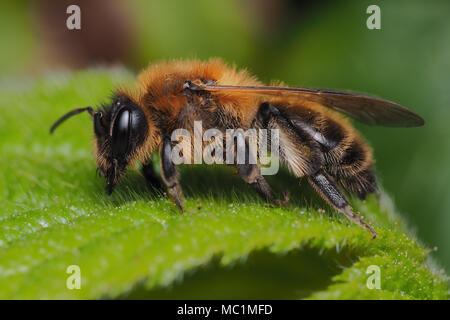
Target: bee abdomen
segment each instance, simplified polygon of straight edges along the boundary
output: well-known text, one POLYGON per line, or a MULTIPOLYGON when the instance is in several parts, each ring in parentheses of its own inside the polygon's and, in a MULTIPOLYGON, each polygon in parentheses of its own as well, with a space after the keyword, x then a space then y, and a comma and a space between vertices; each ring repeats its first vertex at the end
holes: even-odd
POLYGON ((261 104, 259 115, 268 128, 280 128, 280 152, 281 158, 298 177, 314 174, 321 169, 325 171, 345 190, 362 198, 376 189, 375 176, 373 172, 373 165, 372 152, 368 145, 361 139, 355 129, 351 127, 350 123, 332 113, 324 113, 300 106, 288 105, 281 103, 261 104))
POLYGON ((318 143, 323 154, 323 169, 334 178, 339 185, 348 192, 355 194, 360 198, 364 198, 369 193, 376 191, 376 183, 373 165, 372 150, 361 138, 356 130, 352 127, 350 123, 331 114, 325 114, 305 109, 297 109, 296 115, 291 116, 291 120, 295 127, 307 133, 318 143))
POLYGON ((377 188, 376 180, 375 175, 373 168, 368 168, 368 169, 361 171, 357 174, 350 177, 345 178, 337 179, 338 184, 342 187, 348 192, 352 193, 358 196, 359 198, 363 199, 367 196, 365 195, 375 192, 377 188))
POLYGON ((326 154, 325 157, 326 161, 325 170, 334 177, 337 183, 347 191, 356 195, 361 198, 365 198, 368 193, 373 193, 376 189, 376 181, 373 166, 372 151, 359 137, 351 135, 351 140, 347 143, 339 145, 334 151, 334 155, 326 154))
POLYGON ((334 176, 341 177, 349 177, 354 175, 371 167, 373 163, 371 151, 363 142, 358 139, 347 142, 347 141, 335 147, 337 148, 325 153, 327 171, 334 176))

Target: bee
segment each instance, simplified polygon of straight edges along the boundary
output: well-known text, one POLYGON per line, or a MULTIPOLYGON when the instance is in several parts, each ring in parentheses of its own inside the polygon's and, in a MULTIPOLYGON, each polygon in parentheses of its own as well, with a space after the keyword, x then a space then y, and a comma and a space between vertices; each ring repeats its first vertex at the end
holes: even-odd
MULTIPOLYGON (((181 127, 192 133, 195 121, 202 121, 202 127, 222 130, 259 128, 279 130, 279 158, 296 178, 307 177, 308 182, 329 205, 346 216, 350 220, 371 232, 373 239, 377 236, 373 228, 354 213, 343 193, 355 195, 363 199, 368 194, 377 191, 372 150, 343 114, 369 125, 400 127, 422 126, 425 122, 419 115, 393 102, 360 94, 328 90, 297 88, 278 85, 265 85, 247 71, 228 66, 220 58, 207 61, 177 61, 161 62, 151 65, 139 75, 135 86, 127 89, 121 88, 116 90, 109 105, 102 105, 95 110, 90 106, 69 111, 52 125, 50 132, 70 117, 85 111, 92 116, 95 138, 95 157, 98 170, 106 179, 106 192, 110 194, 129 166, 137 161, 141 162, 143 174, 149 184, 158 184, 159 179, 153 169, 152 154, 159 151, 161 176, 168 193, 177 207, 183 212, 183 198, 178 171, 171 157, 173 149, 172 132, 181 127)), ((271 188, 260 172, 260 164, 244 161, 244 163, 233 163, 239 175, 266 200, 279 207, 285 203, 276 198, 271 188)), ((247 154, 246 158, 260 156, 247 154)))

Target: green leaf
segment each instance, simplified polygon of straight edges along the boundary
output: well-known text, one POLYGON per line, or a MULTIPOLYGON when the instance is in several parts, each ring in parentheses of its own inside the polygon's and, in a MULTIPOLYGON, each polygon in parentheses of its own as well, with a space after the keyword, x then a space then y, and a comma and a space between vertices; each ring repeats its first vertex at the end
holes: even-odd
POLYGON ((7 82, 0 87, 0 147, 2 158, 0 173, 0 193, 3 207, 0 214, 0 299, 29 299, 166 298, 227 298, 398 299, 448 299, 448 284, 446 274, 435 272, 427 250, 414 238, 396 212, 387 195, 371 196, 365 202, 354 200, 353 205, 378 231, 379 237, 373 241, 369 234, 329 208, 304 182, 299 188, 298 181, 284 170, 268 179, 277 191, 292 190, 292 201, 288 208, 273 208, 260 200, 228 167, 218 166, 181 167, 182 182, 185 191, 187 212, 181 215, 165 196, 148 189, 138 170, 131 170, 119 184, 112 196, 104 195, 104 181, 96 177, 92 152, 92 125, 87 114, 72 118, 50 137, 48 130, 53 121, 69 109, 105 102, 114 86, 131 84, 134 76, 122 70, 92 70, 73 74, 53 74, 37 80, 7 82), (70 274, 65 272, 70 265, 79 265, 81 273, 81 289, 67 289, 66 282, 70 274), (369 289, 366 285, 369 275, 365 273, 370 265, 379 266, 381 273, 381 289, 369 289))

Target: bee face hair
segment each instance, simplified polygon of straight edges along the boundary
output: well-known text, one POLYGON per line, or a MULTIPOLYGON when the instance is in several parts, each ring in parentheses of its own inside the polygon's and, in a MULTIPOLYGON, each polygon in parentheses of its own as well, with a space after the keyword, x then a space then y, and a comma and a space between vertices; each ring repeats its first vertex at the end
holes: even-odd
POLYGON ((111 105, 101 108, 94 116, 94 132, 96 136, 96 145, 97 165, 101 173, 104 175, 107 182, 107 192, 110 194, 120 178, 125 172, 128 165, 134 158, 138 149, 144 142, 147 136, 149 128, 145 115, 140 107, 128 97, 124 95, 117 95, 112 100, 111 105))

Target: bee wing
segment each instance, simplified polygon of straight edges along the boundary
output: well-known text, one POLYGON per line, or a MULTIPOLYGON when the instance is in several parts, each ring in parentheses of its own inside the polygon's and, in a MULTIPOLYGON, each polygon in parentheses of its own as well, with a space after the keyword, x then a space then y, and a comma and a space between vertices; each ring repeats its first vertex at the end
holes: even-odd
POLYGON ((297 97, 301 100, 305 100, 318 103, 322 105, 345 114, 365 124, 392 127, 409 127, 422 126, 425 122, 419 115, 408 109, 400 105, 390 101, 368 96, 340 91, 335 91, 316 89, 294 88, 288 87, 266 86, 225 86, 209 84, 203 84, 199 85, 193 85, 192 90, 202 90, 216 92, 234 92, 265 95, 272 96, 290 96, 297 97))

